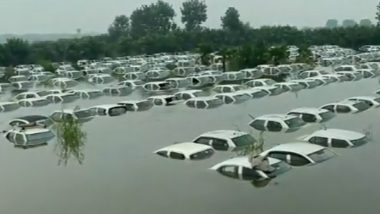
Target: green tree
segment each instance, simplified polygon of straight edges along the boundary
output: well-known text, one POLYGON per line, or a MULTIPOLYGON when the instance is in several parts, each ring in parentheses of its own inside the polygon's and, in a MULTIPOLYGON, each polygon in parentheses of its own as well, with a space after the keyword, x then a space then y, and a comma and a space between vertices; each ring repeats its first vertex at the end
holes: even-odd
POLYGON ((243 24, 240 19, 240 15, 237 9, 233 7, 229 7, 225 13, 226 14, 222 17, 221 18, 222 24, 222 28, 225 30, 233 32, 242 30, 243 26, 243 24))
POLYGON ((133 12, 130 18, 131 20, 131 32, 132 36, 136 38, 145 36, 151 34, 165 34, 171 31, 176 26, 173 21, 175 15, 175 11, 169 3, 160 0, 155 3, 148 5, 144 5, 133 12))
POLYGON ((348 27, 353 27, 357 25, 358 24, 354 21, 356 20, 349 19, 347 19, 343 21, 342 26, 343 27, 347 28, 348 27))
POLYGON ((200 25, 207 20, 207 6, 205 2, 206 1, 194 0, 190 0, 183 2, 181 10, 182 16, 182 21, 185 25, 185 29, 188 31, 192 31, 200 28, 200 25))
POLYGON ((121 16, 116 16, 113 22, 109 28, 108 29, 109 36, 113 39, 118 39, 122 36, 127 36, 129 33, 130 28, 129 19, 128 17, 124 15, 119 15, 121 16))
POLYGON ((28 42, 18 38, 12 38, 7 40, 3 47, 4 54, 3 55, 5 63, 4 64, 8 66, 9 65, 16 66, 14 65, 22 64, 26 64, 30 62, 31 60, 31 48, 28 42))
POLYGON ((380 1, 379 4, 377 6, 376 19, 377 23, 377 27, 380 27, 380 1))

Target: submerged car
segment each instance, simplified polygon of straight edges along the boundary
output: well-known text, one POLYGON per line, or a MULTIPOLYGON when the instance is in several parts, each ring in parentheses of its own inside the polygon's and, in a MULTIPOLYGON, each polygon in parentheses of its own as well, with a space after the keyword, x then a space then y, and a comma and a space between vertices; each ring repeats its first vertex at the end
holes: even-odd
POLYGON ((111 75, 107 74, 106 74, 100 73, 102 74, 93 74, 89 76, 88 81, 89 82, 95 84, 108 84, 114 81, 114 79, 111 75))
POLYGON ((170 83, 163 81, 159 82, 149 82, 143 85, 143 89, 148 92, 153 93, 167 93, 175 91, 177 89, 172 88, 170 83))
POLYGON ((260 131, 279 132, 285 132, 287 133, 296 131, 303 127, 306 123, 300 118, 297 116, 292 115, 274 114, 268 114, 270 115, 265 115, 255 118, 251 121, 249 125, 253 128, 260 131))
POLYGON ((103 89, 103 94, 109 96, 126 96, 132 93, 134 91, 130 88, 125 86, 111 86, 103 89))
POLYGON ((63 77, 59 77, 61 78, 54 78, 49 80, 50 84, 53 86, 60 88, 70 88, 74 87, 78 85, 78 82, 72 79, 63 77))
POLYGON ((120 105, 125 106, 127 110, 128 111, 132 111, 136 112, 145 111, 149 110, 154 106, 152 101, 148 99, 146 100, 135 100, 121 101, 116 104, 120 105))
POLYGON ((126 81, 122 81, 118 83, 118 85, 123 86, 130 87, 128 88, 134 89, 142 87, 144 85, 144 81, 140 80, 124 80, 126 81))
POLYGON ((294 92, 295 91, 299 91, 305 88, 303 87, 305 86, 300 85, 299 83, 293 82, 280 82, 282 83, 277 83, 272 86, 274 86, 280 88, 284 91, 290 91, 294 92))
POLYGON ((339 129, 326 129, 324 130, 319 130, 308 136, 304 137, 304 139, 302 140, 309 142, 309 143, 319 145, 325 147, 346 148, 362 146, 368 142, 367 136, 361 133, 357 132, 339 129))
POLYGON ((18 103, 20 106, 27 107, 38 107, 45 106, 51 103, 50 102, 50 101, 44 98, 30 98, 26 99, 23 99, 18 101, 18 103))
POLYGON ((169 106, 178 104, 181 100, 179 100, 173 95, 159 95, 157 96, 152 96, 147 99, 149 101, 155 105, 158 106, 169 106))
POLYGON ((265 90, 258 88, 248 88, 250 89, 246 89, 239 91, 239 92, 247 94, 253 99, 257 99, 270 95, 271 93, 266 90, 265 90))
POLYGON ((20 107, 21 106, 17 103, 19 102, 0 102, 0 112, 7 112, 19 109, 20 107))
POLYGON ((243 84, 249 87, 258 87, 267 86, 271 86, 277 83, 275 82, 277 81, 275 81, 271 79, 262 78, 260 79, 251 80, 243 84))
POLYGON ((93 113, 94 114, 98 116, 108 116, 112 117, 124 115, 127 112, 127 108, 124 106, 116 104, 107 104, 103 105, 100 105, 92 107, 90 109, 93 113))
POLYGON ((304 108, 299 108, 292 110, 286 114, 290 115, 294 115, 300 117, 304 122, 309 123, 319 123, 326 122, 330 120, 336 116, 334 113, 330 111, 325 109, 312 108, 302 107, 304 108))
POLYGON ((217 98, 213 97, 199 97, 195 98, 192 98, 186 101, 185 104, 187 106, 191 108, 204 109, 209 109, 218 107, 222 105, 223 105, 223 101, 217 98))
POLYGON ((175 97, 179 100, 186 100, 197 97, 202 97, 211 95, 209 93, 202 90, 184 90, 186 91, 181 91, 174 94, 175 97))
POLYGON ((51 94, 46 96, 46 99, 50 101, 52 103, 70 103, 76 101, 78 98, 79 97, 74 94, 70 93, 62 93, 58 94, 51 94))
POLYGON ((65 119, 73 119, 78 121, 82 123, 87 122, 93 119, 94 117, 94 113, 92 110, 88 109, 81 109, 77 110, 69 109, 65 109, 57 111, 56 111, 51 114, 50 117, 50 118, 52 121, 60 123, 60 122, 64 122, 65 119))
POLYGON ((12 82, 11 84, 13 88, 14 87, 16 89, 21 90, 25 89, 29 89, 33 88, 35 83, 30 81, 20 81, 16 82, 12 82))
POLYGON ((5 133, 5 138, 12 143, 17 147, 21 147, 25 149, 32 147, 44 145, 46 145, 48 141, 49 141, 55 137, 55 136, 51 130, 44 128, 29 128, 27 129, 13 129, 5 133))
POLYGON ((13 127, 32 126, 38 126, 45 127, 49 125, 49 118, 45 116, 39 115, 27 115, 29 116, 18 117, 11 120, 8 124, 13 127))
POLYGON ((217 85, 213 90, 217 93, 227 93, 234 92, 238 91, 242 89, 242 86, 241 85, 231 84, 229 85, 217 85))
POLYGON ((96 89, 85 89, 83 90, 72 90, 66 91, 66 93, 70 93, 75 95, 76 96, 81 99, 95 99, 100 97, 103 96, 103 91, 96 89))
POLYGON ((166 79, 166 83, 167 82, 172 86, 170 87, 178 89, 181 88, 185 88, 189 86, 190 84, 190 80, 187 78, 168 78, 170 79, 166 79))
POLYGON ((281 160, 287 163, 292 166, 299 166, 312 165, 323 162, 332 158, 336 155, 333 152, 321 146, 307 143, 285 143, 287 144, 282 144, 274 147, 262 153, 261 156, 269 157, 281 160))
POLYGON ((329 103, 319 108, 321 109, 325 109, 335 113, 359 113, 364 111, 370 108, 370 106, 364 102, 356 101, 341 101, 343 102, 333 103, 329 103))
POLYGON ((319 86, 319 83, 314 79, 301 79, 299 80, 294 80, 290 81, 290 82, 296 83, 303 86, 306 89, 311 89, 319 86))
POLYGON ((227 177, 243 180, 265 180, 272 179, 290 170, 292 168, 283 161, 276 159, 272 158, 268 158, 269 164, 274 170, 270 172, 266 172, 261 170, 257 168, 252 168, 251 164, 248 156, 241 156, 243 157, 238 157, 227 160, 220 163, 212 167, 211 169, 214 170, 227 177))
POLYGON ((380 97, 368 96, 359 96, 355 97, 352 97, 345 99, 351 101, 356 101, 363 102, 367 104, 371 107, 376 107, 376 108, 380 106, 380 97))
POLYGON ((192 141, 195 143, 207 145, 211 146, 216 150, 226 151, 238 148, 246 147, 254 144, 257 142, 255 138, 251 135, 247 133, 239 131, 231 130, 217 130, 213 131, 210 131, 202 134, 192 141))
POLYGON ((210 158, 214 153, 214 151, 211 146, 203 145, 190 142, 186 142, 184 143, 180 143, 171 145, 160 149, 154 152, 156 154, 162 157, 178 160, 201 160, 210 158))
POLYGON ((239 92, 223 93, 215 95, 215 97, 223 101, 225 105, 226 104, 239 104, 247 101, 252 98, 251 97, 248 93, 237 91, 239 92))

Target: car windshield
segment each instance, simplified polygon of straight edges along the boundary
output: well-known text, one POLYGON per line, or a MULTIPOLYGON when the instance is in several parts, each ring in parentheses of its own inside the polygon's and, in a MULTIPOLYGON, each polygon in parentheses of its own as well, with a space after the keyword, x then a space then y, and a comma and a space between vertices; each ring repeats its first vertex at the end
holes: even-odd
POLYGON ((315 162, 315 163, 319 163, 325 161, 334 157, 336 155, 333 152, 327 149, 323 149, 321 150, 320 150, 316 152, 310 154, 307 156, 315 162))
POLYGON ((256 141, 256 139, 250 135, 248 134, 244 135, 238 137, 232 138, 233 143, 237 146, 235 147, 240 147, 254 144, 256 141))
POLYGON ((365 135, 365 137, 363 137, 359 139, 355 140, 351 140, 351 142, 355 147, 363 145, 367 143, 368 141, 368 139, 365 135))
POLYGON ((201 160, 206 159, 210 157, 214 154, 214 150, 212 149, 208 149, 203 151, 190 155, 190 160, 201 160))
POLYGON ((329 111, 322 113, 319 114, 322 119, 323 122, 327 121, 333 118, 335 115, 333 112, 329 111))
POLYGON ((296 117, 294 118, 283 121, 290 127, 288 128, 295 128, 300 127, 306 124, 303 120, 298 117, 296 117))
POLYGON ((32 141, 45 140, 49 140, 54 137, 54 134, 50 131, 45 131, 47 132, 43 132, 32 134, 30 134, 26 135, 27 141, 32 141))

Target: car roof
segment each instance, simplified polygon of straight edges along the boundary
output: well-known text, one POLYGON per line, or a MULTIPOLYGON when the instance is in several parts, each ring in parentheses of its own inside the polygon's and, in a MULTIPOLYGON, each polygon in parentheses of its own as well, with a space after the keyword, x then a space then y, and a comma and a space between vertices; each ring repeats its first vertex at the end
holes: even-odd
POLYGON ((188 101, 186 102, 191 101, 207 101, 214 100, 218 100, 220 99, 210 96, 206 96, 204 97, 197 97, 186 100, 188 101))
POLYGON ((263 115, 255 118, 255 120, 258 119, 266 119, 264 120, 271 119, 276 119, 285 120, 295 118, 296 118, 298 117, 293 115, 279 114, 266 114, 268 115, 263 115))
POLYGON ((245 135, 249 134, 244 132, 233 130, 216 130, 212 131, 206 132, 200 135, 199 137, 208 137, 223 138, 227 138, 229 139, 237 137, 244 135, 245 135))
POLYGON ((212 149, 212 147, 210 146, 205 145, 201 144, 197 144, 192 142, 186 142, 182 143, 179 143, 168 146, 155 151, 155 153, 161 151, 168 151, 181 153, 187 156, 189 156, 192 154, 200 152, 208 149, 212 149))
POLYGON ((241 87, 241 85, 237 84, 222 84, 224 85, 219 85, 215 86, 215 88, 230 87, 241 87))
POLYGON ((184 91, 180 91, 175 94, 189 93, 203 92, 203 90, 182 90, 184 91))
POLYGON ((143 100, 130 100, 120 101, 117 103, 126 104, 135 104, 143 102, 150 102, 150 101, 145 99, 143 100))
POLYGON ((373 100, 379 97, 373 96, 355 96, 357 97, 353 97, 347 98, 347 100, 352 99, 358 99, 361 100, 359 99, 366 100, 373 100))
MULTIPOLYGON (((216 170, 223 166, 240 166, 248 168, 252 168, 252 166, 250 162, 249 161, 249 156, 239 156, 241 157, 232 158, 217 164, 209 169, 216 170)), ((270 165, 272 165, 281 162, 281 160, 276 159, 268 157, 268 158, 270 165)))
POLYGON ((300 108, 294 109, 288 112, 291 113, 301 113, 318 114, 327 112, 329 111, 325 109, 321 109, 312 107, 304 107, 300 108))
POLYGON ((263 152, 265 153, 273 151, 284 152, 291 152, 304 155, 308 155, 310 154, 321 150, 325 148, 323 147, 318 145, 307 143, 284 143, 286 144, 281 144, 263 152))
MULTIPOLYGON (((21 132, 22 132, 26 134, 34 134, 47 132, 51 132, 50 130, 45 128, 40 128, 34 127, 32 128, 26 128, 23 130, 18 131, 21 132)), ((16 132, 19 130, 11 130, 11 132, 13 131, 17 131, 16 132)))
POLYGON ((173 95, 158 95, 154 96, 151 96, 147 98, 150 99, 148 98, 156 99, 161 99, 172 98, 176 97, 173 95))
POLYGON ((365 135, 361 133, 347 130, 339 129, 327 129, 325 130, 319 130, 315 132, 311 135, 309 136, 317 136, 331 138, 343 139, 350 140, 356 140, 365 137, 365 135))
POLYGON ((29 122, 33 122, 39 120, 48 119, 48 117, 40 115, 27 115, 29 116, 24 116, 15 118, 11 121, 16 120, 24 120, 29 122))
POLYGON ((101 104, 103 105, 99 105, 91 107, 92 108, 106 108, 109 109, 107 108, 120 107, 124 107, 124 106, 116 104, 101 104))

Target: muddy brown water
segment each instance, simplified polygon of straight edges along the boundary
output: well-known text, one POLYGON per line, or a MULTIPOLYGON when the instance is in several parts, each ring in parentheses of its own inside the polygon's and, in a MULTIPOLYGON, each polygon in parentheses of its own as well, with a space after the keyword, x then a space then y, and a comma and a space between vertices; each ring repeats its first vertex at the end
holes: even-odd
MULTIPOLYGON (((165 159, 151 153, 157 149, 176 142, 190 141, 203 132, 220 129, 238 129, 259 135, 248 126, 250 120, 248 113, 256 116, 272 113, 285 113, 294 108, 301 107, 318 107, 329 102, 338 101, 351 96, 370 95, 380 86, 377 79, 356 82, 338 83, 313 89, 254 100, 238 105, 227 105, 211 110, 194 110, 182 105, 167 107, 155 107, 148 112, 129 113, 118 118, 98 117, 83 126, 88 136, 85 149, 85 160, 82 166, 71 160, 67 166, 57 166, 58 158, 54 149, 54 141, 47 146, 24 150, 15 148, 2 137, 0 147, 0 213, 9 214, 123 214, 127 213, 136 214, 154 213, 173 214, 213 213, 224 214, 236 213, 287 214, 318 214, 322 213, 345 214, 376 214, 380 208, 380 172, 378 168, 380 161, 380 119, 380 108, 353 115, 339 115, 325 125, 330 128, 340 128, 357 131, 372 131, 373 141, 357 149, 334 149, 338 156, 321 164, 309 167, 295 168, 272 181, 264 188, 256 188, 250 182, 226 178, 208 169, 216 164, 236 155, 230 152, 218 152, 210 159, 197 162, 185 162, 165 159)), ((264 133, 265 149, 275 145, 293 141, 298 137, 313 132, 321 127, 317 125, 310 125, 294 133, 286 134, 264 133)), ((29 109, 25 108, 12 112, 0 114, 0 128, 5 129, 7 123, 12 117, 30 114, 46 114, 61 108, 58 104, 44 107, 29 109)), ((134 98, 138 98, 140 94, 136 93, 128 97, 104 97, 95 100, 78 102, 64 105, 68 108, 78 105, 84 107, 134 98)))

